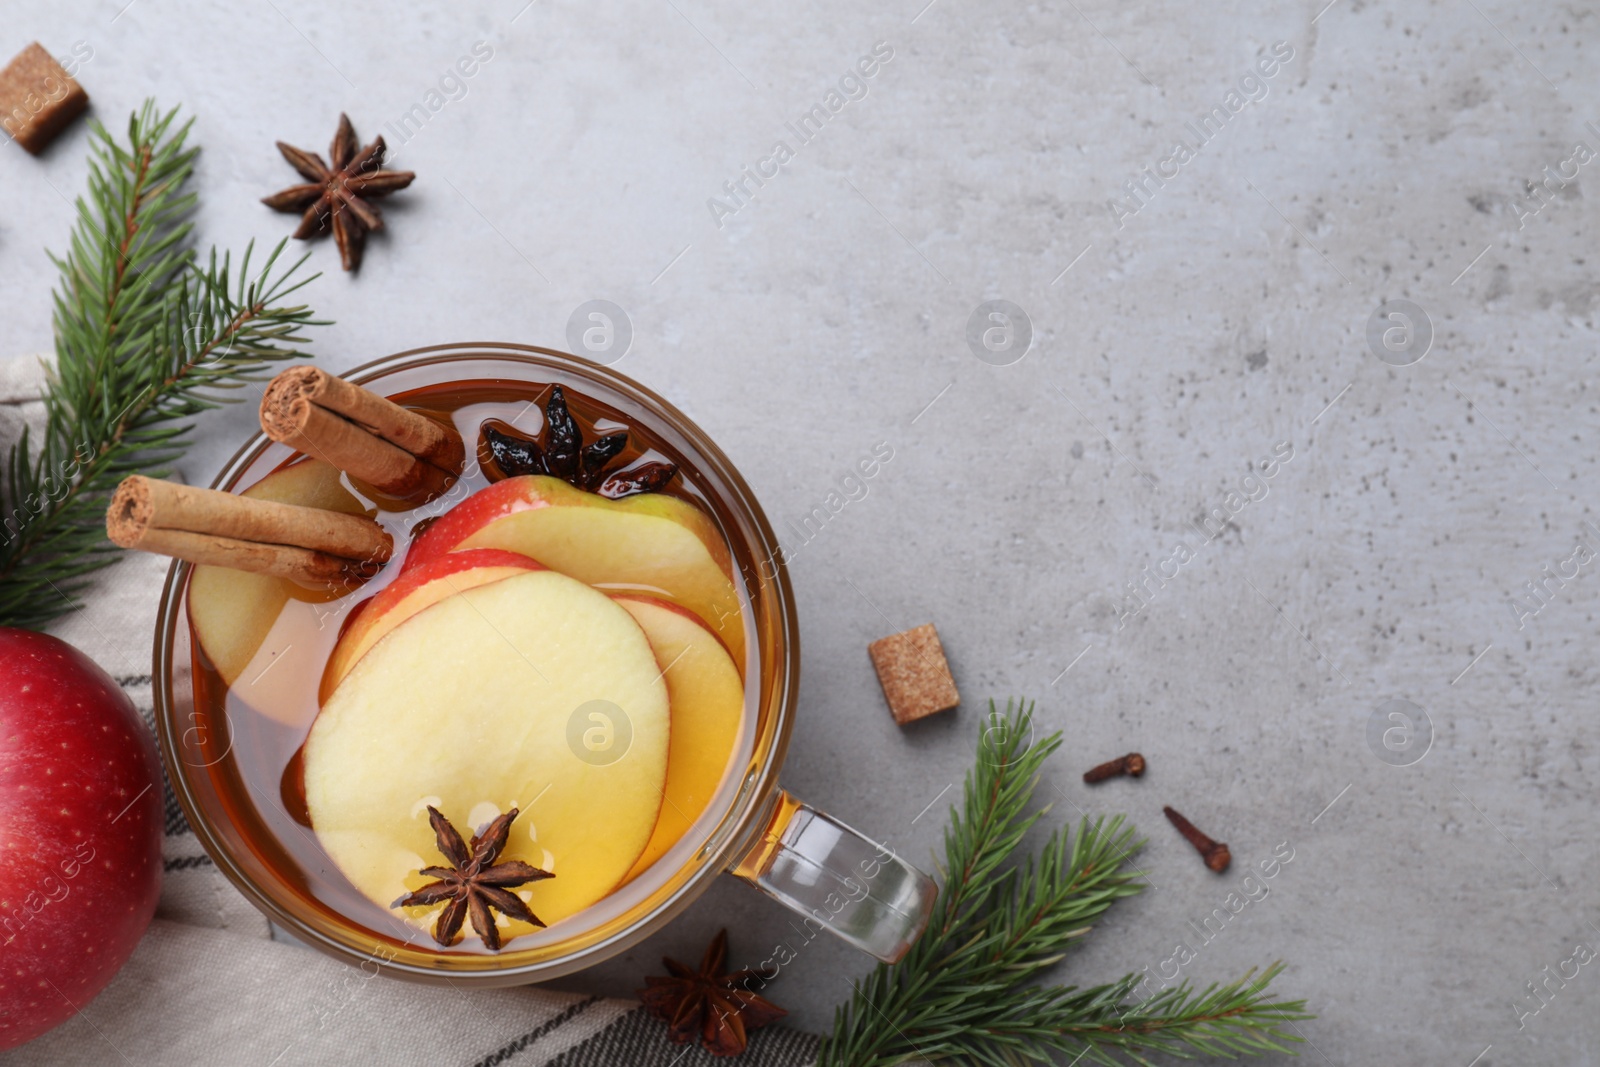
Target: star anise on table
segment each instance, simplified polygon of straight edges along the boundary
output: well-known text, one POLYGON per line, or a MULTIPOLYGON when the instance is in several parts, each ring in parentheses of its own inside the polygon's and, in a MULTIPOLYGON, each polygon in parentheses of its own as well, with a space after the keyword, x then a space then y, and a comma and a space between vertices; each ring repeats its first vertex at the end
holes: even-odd
POLYGON ((331 165, 320 156, 278 141, 277 146, 284 157, 308 181, 264 198, 262 202, 280 212, 303 212, 301 222, 293 236, 304 240, 332 229, 345 271, 354 271, 359 268, 367 234, 385 226, 380 212, 370 199, 385 196, 408 186, 415 178, 414 172, 382 170, 386 147, 382 135, 362 149, 347 115, 341 114, 338 129, 330 146, 331 165))
POLYGON ((482 433, 492 460, 503 476, 546 475, 560 478, 578 487, 612 499, 660 490, 677 474, 676 464, 648 460, 607 471, 607 464, 627 446, 627 432, 611 432, 585 445, 582 431, 571 414, 561 386, 555 384, 546 403, 544 442, 484 423, 482 433))
POLYGON ((722 929, 708 946, 698 971, 668 957, 662 960, 671 977, 646 977, 647 988, 636 993, 649 1012, 668 1024, 668 1037, 679 1045, 698 1038, 707 1051, 718 1056, 735 1056, 746 1050, 749 1033, 786 1016, 787 1012, 751 991, 750 986, 760 987, 765 984, 755 968, 724 975, 727 953, 727 931, 722 929))
POLYGON ((451 868, 432 866, 421 869, 421 874, 439 879, 400 899, 393 907, 422 906, 448 902, 435 923, 433 937, 441 945, 450 947, 468 916, 474 930, 489 949, 499 951, 502 943, 491 909, 543 928, 544 924, 510 888, 553 877, 551 873, 521 861, 495 862, 507 842, 511 825, 519 813, 516 807, 494 819, 481 835, 474 835, 469 845, 437 809, 429 805, 429 819, 436 836, 437 848, 451 863, 451 868))

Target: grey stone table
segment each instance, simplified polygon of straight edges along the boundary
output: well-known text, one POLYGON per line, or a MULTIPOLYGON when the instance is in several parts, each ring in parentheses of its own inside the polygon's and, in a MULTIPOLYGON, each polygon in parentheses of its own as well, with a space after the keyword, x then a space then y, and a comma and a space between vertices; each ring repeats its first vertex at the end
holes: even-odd
MULTIPOLYGON (((1485 0, 1124 5, 1102 2, 711 5, 699 0, 314 5, 301 0, 219 5, 163 0, 45 5, 7 0, 5 52, 36 38, 77 63, 99 118, 116 124, 146 96, 184 105, 197 122, 202 239, 236 249, 293 228, 257 201, 292 180, 272 141, 321 148, 342 109, 419 174, 355 278, 340 273, 331 243, 312 248, 318 353, 335 370, 427 342, 504 339, 568 348, 568 317, 591 299, 623 308, 633 336, 617 366, 685 407, 736 459, 790 545, 805 648, 802 705, 785 782, 796 792, 920 859, 928 857, 987 699, 1026 694, 1068 742, 1043 787, 1060 816, 1126 811, 1146 834, 1150 892, 1115 909, 1066 971, 1089 980, 1146 967, 1206 982, 1284 957, 1283 991, 1310 999, 1314 1063, 1572 1064, 1600 1057, 1600 973, 1564 961, 1600 944, 1597 677, 1596 271, 1590 161, 1600 145, 1592 8, 1485 0), (901 730, 884 707, 864 648, 873 638, 932 619, 939 625, 965 700, 959 712, 901 730), (1213 877, 1160 817, 1169 802, 1232 844, 1235 871, 1213 877), (1150 759, 1145 780, 1083 787, 1084 767, 1133 748, 1150 759), (1294 857, 1235 914, 1224 902, 1275 848, 1294 857), (861 488, 843 480, 881 442, 894 457, 861 488)), ((47 247, 61 248, 84 171, 81 123, 39 161, 0 151, 0 293, 12 351, 49 348, 47 247)), ((725 922, 740 954, 798 937, 785 912, 726 879, 669 931, 571 985, 625 994, 663 952, 688 957, 725 922)), ((806 943, 775 995, 817 1030, 867 964, 840 943, 806 943)), ((246 407, 209 417, 185 473, 207 480, 252 424, 246 407)))

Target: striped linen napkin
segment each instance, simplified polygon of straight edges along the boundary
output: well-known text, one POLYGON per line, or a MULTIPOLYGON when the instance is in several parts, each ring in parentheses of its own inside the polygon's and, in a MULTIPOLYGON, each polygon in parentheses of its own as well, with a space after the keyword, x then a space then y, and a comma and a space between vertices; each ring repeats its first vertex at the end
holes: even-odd
MULTIPOLYGON (((437 1067, 613 1067, 707 1067, 730 1062, 666 1040, 664 1028, 634 1000, 579 996, 533 987, 499 990, 453 990, 374 976, 294 943, 271 926, 216 868, 189 827, 169 785, 165 785, 164 884, 156 918, 130 962, 105 991, 55 1031, 0 1057, 0 1066, 53 1067, 89 1063, 173 1067, 228 1064, 292 1067, 359 1062, 437 1067)), ((102 572, 84 606, 52 625, 51 632, 85 652, 118 680, 148 723, 152 723, 151 642, 166 559, 130 552, 121 562, 102 572)), ((37 356, 0 361, 0 450, 6 450, 24 425, 39 425, 44 362, 37 356)), ((817 1038, 797 1031, 772 1026, 752 1034, 749 1051, 736 1062, 749 1067, 805 1067, 815 1061, 817 1038)))

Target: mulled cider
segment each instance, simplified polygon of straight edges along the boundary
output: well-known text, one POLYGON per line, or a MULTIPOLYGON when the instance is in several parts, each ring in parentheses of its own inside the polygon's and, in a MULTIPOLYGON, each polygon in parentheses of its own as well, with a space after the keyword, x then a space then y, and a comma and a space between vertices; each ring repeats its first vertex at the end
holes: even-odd
MULTIPOLYGON (((340 563, 338 581, 304 581, 215 564, 192 568, 186 600, 193 669, 193 727, 184 741, 250 852, 309 905, 362 927, 376 940, 449 954, 477 954, 536 945, 586 923, 585 913, 640 877, 691 832, 752 751, 755 715, 745 680, 760 676, 759 649, 747 619, 754 567, 730 548, 727 507, 671 441, 631 412, 559 383, 485 379, 426 386, 387 398, 460 440, 459 470, 424 462, 376 485, 341 467, 339 445, 309 431, 291 458, 262 456, 234 482, 241 496, 376 522, 383 551, 340 563)), ((334 413, 323 434, 368 432, 360 418, 334 413)))

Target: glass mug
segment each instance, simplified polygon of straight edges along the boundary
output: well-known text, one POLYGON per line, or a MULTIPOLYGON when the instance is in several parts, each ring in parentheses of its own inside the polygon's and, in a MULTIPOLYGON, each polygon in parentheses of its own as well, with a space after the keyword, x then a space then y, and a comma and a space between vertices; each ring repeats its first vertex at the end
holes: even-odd
MULTIPOLYGON (((892 963, 902 957, 927 924, 937 890, 931 878, 884 847, 784 792, 777 783, 797 708, 799 652, 794 598, 775 535, 745 482, 726 457, 687 417, 654 393, 607 368, 553 350, 493 343, 434 346, 380 359, 344 376, 401 401, 414 392, 467 383, 487 396, 498 382, 509 391, 521 383, 560 383, 647 431, 681 459, 680 478, 692 481, 728 541, 743 589, 748 645, 743 732, 718 793, 681 840, 650 868, 589 908, 545 930, 515 938, 496 954, 440 950, 425 932, 402 920, 361 922, 336 906, 324 874, 312 875, 293 859, 281 841, 294 832, 311 841, 311 831, 291 822, 284 805, 245 785, 240 768, 251 731, 223 708, 220 715, 196 696, 193 644, 187 607, 191 565, 174 560, 164 587, 155 641, 154 690, 158 734, 172 785, 189 823, 218 868, 257 908, 303 941, 338 958, 406 978, 500 986, 543 981, 581 970, 642 941, 688 907, 718 873, 729 872, 879 960, 892 963)), ((292 451, 258 433, 239 450, 213 484, 224 491, 249 486, 290 458, 292 451)))

